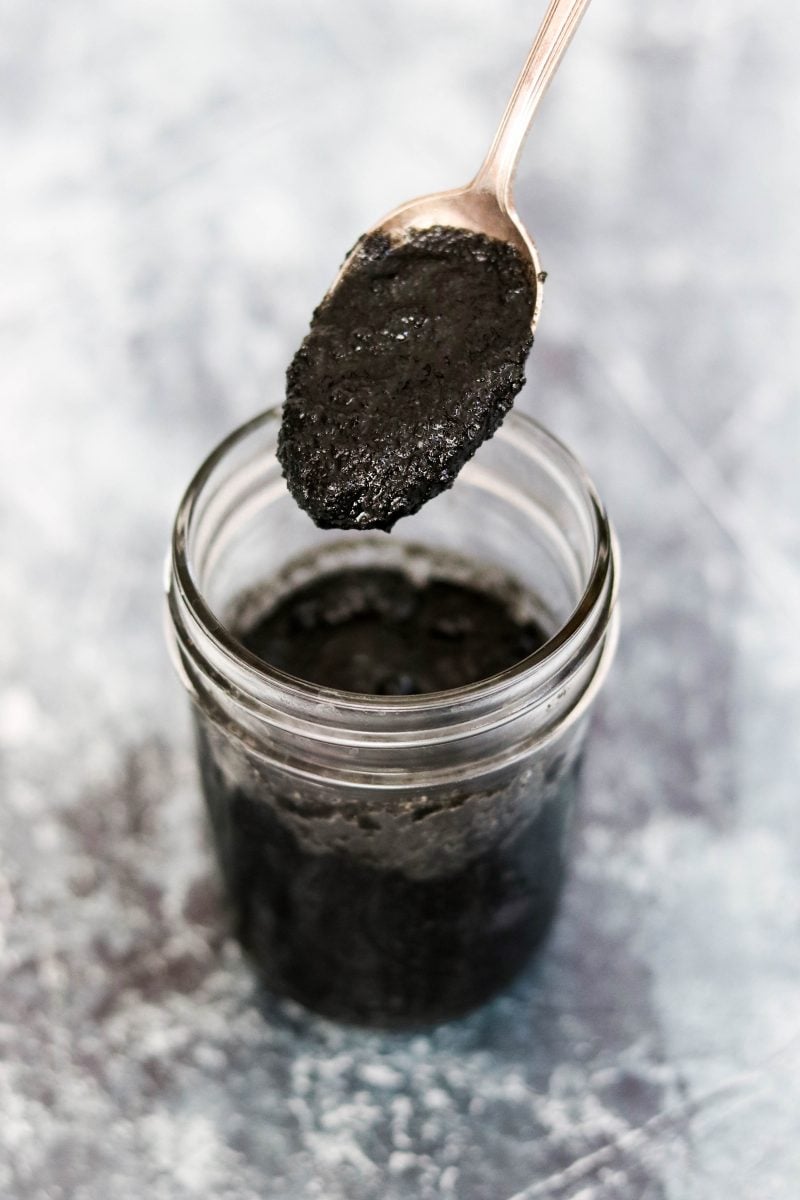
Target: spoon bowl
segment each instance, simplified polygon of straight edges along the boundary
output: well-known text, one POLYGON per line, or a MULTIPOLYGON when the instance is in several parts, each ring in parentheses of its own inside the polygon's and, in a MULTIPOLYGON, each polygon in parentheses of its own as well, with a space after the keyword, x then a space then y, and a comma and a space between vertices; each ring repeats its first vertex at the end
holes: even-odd
MULTIPOLYGON (((536 326, 541 305, 542 285, 546 276, 541 269, 537 248, 512 205, 503 203, 493 189, 478 185, 474 182, 464 187, 435 193, 410 200, 394 209, 369 230, 367 236, 381 232, 398 241, 415 231, 436 226, 461 228, 512 244, 528 264, 535 284, 532 329, 536 326)), ((340 275, 346 270, 349 262, 349 257, 340 271, 340 275)))

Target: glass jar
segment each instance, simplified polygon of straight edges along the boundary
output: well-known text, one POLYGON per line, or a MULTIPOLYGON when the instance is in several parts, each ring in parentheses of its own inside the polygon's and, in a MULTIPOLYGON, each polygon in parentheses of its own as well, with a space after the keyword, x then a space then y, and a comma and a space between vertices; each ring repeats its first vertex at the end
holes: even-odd
POLYGON ((273 409, 234 432, 207 458, 184 495, 176 520, 168 569, 168 632, 177 667, 192 700, 203 789, 237 932, 270 988, 334 1018, 386 1025, 431 1023, 474 1008, 515 975, 543 936, 554 913, 565 866, 566 842, 589 710, 611 662, 617 634, 615 541, 602 505, 582 468, 561 444, 526 417, 513 413, 462 471, 453 487, 401 522, 396 532, 350 534, 320 530, 288 495, 275 454, 280 412, 273 409), (361 695, 319 687, 272 668, 246 650, 234 634, 244 610, 266 599, 275 580, 303 582, 341 566, 399 566, 410 573, 456 574, 471 562, 487 588, 515 578, 519 597, 551 636, 544 646, 500 675, 451 691, 412 696, 361 695))

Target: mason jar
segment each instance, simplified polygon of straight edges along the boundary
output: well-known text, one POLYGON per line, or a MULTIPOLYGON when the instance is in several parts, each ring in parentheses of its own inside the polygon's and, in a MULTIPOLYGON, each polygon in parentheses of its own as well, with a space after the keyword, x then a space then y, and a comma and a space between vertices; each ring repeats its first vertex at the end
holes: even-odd
POLYGON ((454 486, 386 534, 326 531, 318 528, 288 494, 275 453, 281 413, 276 408, 235 431, 208 457, 191 482, 177 513, 167 574, 168 634, 179 673, 191 700, 203 792, 236 932, 270 989, 336 1019, 379 1025, 422 1025, 455 1016, 483 1002, 517 973, 546 933, 560 894, 588 715, 612 661, 616 637, 616 550, 606 513, 589 478, 567 449, 533 421, 515 412, 462 470, 454 486), (336 691, 288 675, 251 654, 239 639, 243 625, 297 586, 344 567, 397 567, 412 576, 463 579, 472 572, 482 587, 508 596, 545 630, 549 640, 528 657, 490 678, 454 690, 418 695, 373 695, 336 691))

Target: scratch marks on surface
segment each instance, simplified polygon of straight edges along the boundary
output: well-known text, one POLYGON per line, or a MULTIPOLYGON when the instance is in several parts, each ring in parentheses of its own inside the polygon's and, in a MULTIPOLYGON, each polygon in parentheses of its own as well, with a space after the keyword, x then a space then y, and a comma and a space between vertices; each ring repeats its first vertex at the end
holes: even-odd
POLYGON ((567 1167, 507 1198, 507 1200, 541 1200, 546 1197, 555 1197, 566 1188, 585 1181, 620 1156, 644 1156, 666 1152, 670 1138, 676 1136, 685 1136, 685 1123, 701 1112, 729 1100, 753 1102, 759 1081, 753 1073, 742 1073, 695 1097, 667 1108, 639 1126, 628 1130, 597 1149, 575 1160, 567 1167))
POLYGON ((800 604, 800 572, 770 544, 768 529, 753 519, 748 509, 731 490, 716 467, 710 454, 698 445, 688 428, 677 415, 661 404, 640 364, 630 356, 609 361, 593 356, 593 364, 598 373, 606 374, 611 392, 621 400, 627 409, 688 485, 736 549, 743 562, 754 570, 755 579, 760 582, 772 606, 793 629, 800 604))

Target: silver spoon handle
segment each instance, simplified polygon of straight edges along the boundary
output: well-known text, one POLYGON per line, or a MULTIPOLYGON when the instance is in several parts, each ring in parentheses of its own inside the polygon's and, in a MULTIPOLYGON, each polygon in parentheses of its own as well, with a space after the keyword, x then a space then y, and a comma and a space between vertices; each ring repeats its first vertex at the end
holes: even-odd
POLYGON ((586 9, 591 0, 551 0, 531 50, 517 81, 486 158, 470 186, 475 189, 494 192, 502 207, 509 207, 514 173, 519 155, 531 121, 586 9))

